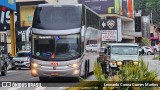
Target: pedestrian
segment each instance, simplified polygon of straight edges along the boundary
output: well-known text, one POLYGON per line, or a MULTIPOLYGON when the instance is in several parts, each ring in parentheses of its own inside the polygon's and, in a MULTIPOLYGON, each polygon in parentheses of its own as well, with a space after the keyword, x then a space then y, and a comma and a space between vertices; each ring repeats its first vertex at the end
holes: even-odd
POLYGON ((144 55, 144 49, 142 48, 141 54, 144 55))
POLYGON ((159 48, 158 52, 159 50, 159 56, 158 54, 159 61, 160 59, 160 41, 158 41, 158 50, 159 48))
POLYGON ((11 52, 7 53, 8 58, 9 58, 11 61, 13 57, 12 56, 10 53, 11 52))

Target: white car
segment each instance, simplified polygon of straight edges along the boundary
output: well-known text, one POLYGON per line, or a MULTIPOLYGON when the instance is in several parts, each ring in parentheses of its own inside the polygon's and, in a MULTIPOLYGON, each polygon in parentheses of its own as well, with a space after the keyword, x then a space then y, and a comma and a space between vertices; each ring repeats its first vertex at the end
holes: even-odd
POLYGON ((154 48, 154 49, 157 53, 159 50, 158 45, 155 45, 154 48))
POLYGON ((16 55, 13 59, 12 68, 13 69, 20 68, 18 69, 25 68, 30 68, 30 51, 20 51, 19 52, 18 51, 16 55))
POLYGON ((150 55, 154 54, 154 48, 153 48, 150 46, 142 46, 141 48, 143 49, 145 54, 150 55))

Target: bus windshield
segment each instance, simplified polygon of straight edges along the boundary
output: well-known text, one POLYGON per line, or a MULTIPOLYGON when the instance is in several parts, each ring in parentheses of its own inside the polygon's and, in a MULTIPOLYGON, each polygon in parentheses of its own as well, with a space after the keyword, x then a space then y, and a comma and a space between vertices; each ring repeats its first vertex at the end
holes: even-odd
POLYGON ((31 50, 34 52, 32 52, 34 56, 39 57, 45 58, 49 60, 49 59, 58 60, 68 60, 79 57, 80 55, 80 35, 78 34, 73 34, 75 35, 58 36, 47 36, 35 35, 31 36, 33 37, 33 45, 32 43, 34 50, 31 50))
POLYGON ((57 5, 59 6, 51 6, 37 7, 34 14, 33 23, 32 27, 34 28, 48 30, 63 30, 76 28, 80 28, 81 24, 81 10, 80 6, 68 5, 69 6, 65 5, 62 5, 64 6, 57 5))
POLYGON ((125 55, 137 55, 138 53, 138 47, 136 46, 112 46, 112 54, 125 55))

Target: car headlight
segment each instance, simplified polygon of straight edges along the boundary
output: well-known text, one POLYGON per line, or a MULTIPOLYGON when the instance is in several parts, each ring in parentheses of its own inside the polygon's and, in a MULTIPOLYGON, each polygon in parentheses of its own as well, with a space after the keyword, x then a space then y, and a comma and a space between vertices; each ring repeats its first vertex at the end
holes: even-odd
POLYGON ((122 62, 121 61, 117 61, 117 65, 120 66, 122 65, 122 62))
POLYGON ((111 61, 112 65, 115 65, 116 63, 116 61, 111 61))
POLYGON ((36 68, 40 66, 40 65, 36 63, 33 63, 31 64, 33 68, 36 68))
POLYGON ((75 63, 70 65, 68 65, 74 68, 78 68, 80 64, 81 63, 75 63))
POLYGON ((137 61, 133 61, 134 66, 135 65, 138 65, 140 63, 137 61))

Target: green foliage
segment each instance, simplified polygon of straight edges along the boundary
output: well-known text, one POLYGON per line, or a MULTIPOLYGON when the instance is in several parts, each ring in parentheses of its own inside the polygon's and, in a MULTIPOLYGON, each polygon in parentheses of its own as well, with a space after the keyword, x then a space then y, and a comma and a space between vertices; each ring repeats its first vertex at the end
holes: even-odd
MULTIPOLYGON (((148 63, 147 66, 142 59, 139 64, 140 65, 134 65, 131 63, 129 63, 122 67, 119 74, 120 80, 120 81, 124 82, 125 81, 138 81, 142 82, 147 81, 156 81, 156 79, 158 75, 159 74, 155 71, 149 71, 148 67, 148 63)), ((148 90, 146 87, 140 87, 141 90, 148 90)), ((154 88, 152 87, 151 87, 148 89, 150 90, 154 88)), ((121 89, 124 87, 120 87, 121 89)))
POLYGON ((108 75, 104 75, 102 69, 101 64, 102 63, 98 62, 94 64, 94 70, 93 68, 94 75, 98 81, 104 81, 108 80, 108 75))
POLYGON ((147 15, 151 14, 152 11, 153 20, 153 24, 157 25, 155 26, 160 26, 160 18, 159 20, 160 16, 159 14, 160 12, 160 7, 159 9, 160 4, 160 0, 134 0, 134 5, 135 9, 141 9, 142 11, 142 15, 147 15))
POLYGON ((142 41, 141 39, 142 44, 147 46, 150 45, 151 41, 150 39, 142 37, 142 41))
POLYGON ((148 64, 146 65, 142 59, 140 62, 140 63, 139 67, 138 65, 134 65, 130 63, 128 64, 127 64, 121 68, 121 70, 119 74, 120 75, 120 79, 123 81, 154 81, 158 75, 156 71, 149 71, 148 68, 148 64))

